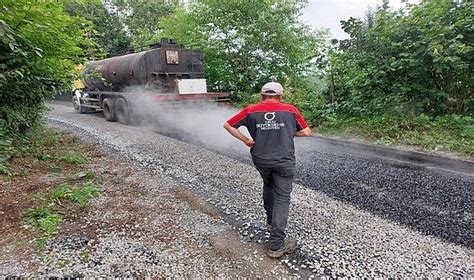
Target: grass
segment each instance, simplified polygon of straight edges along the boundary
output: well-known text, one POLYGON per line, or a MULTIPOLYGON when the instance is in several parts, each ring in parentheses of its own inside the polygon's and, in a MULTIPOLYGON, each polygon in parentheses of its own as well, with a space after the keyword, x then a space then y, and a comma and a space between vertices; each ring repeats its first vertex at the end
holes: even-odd
POLYGON ((12 142, 10 139, 6 139, 2 133, 0 133, 0 174, 6 175, 10 176, 11 174, 10 169, 9 171, 8 161, 14 153, 14 150, 12 146, 12 142))
POLYGON ((44 154, 43 153, 41 154, 40 154, 37 156, 38 160, 45 161, 49 160, 53 160, 54 158, 55 157, 50 154, 46 154, 48 153, 44 154))
POLYGON ((69 260, 65 259, 58 261, 57 266, 59 268, 63 268, 70 264, 71 262, 69 260))
POLYGON ((91 258, 91 252, 87 249, 79 253, 79 255, 82 261, 84 262, 88 262, 91 258))
POLYGON ((433 119, 425 115, 421 115, 413 118, 398 118, 387 116, 340 118, 342 117, 332 119, 324 123, 318 130, 320 133, 332 136, 336 135, 355 136, 363 138, 364 140, 378 144, 386 144, 390 145, 397 144, 416 146, 429 151, 439 151, 455 153, 465 156, 474 157, 474 118, 467 116, 462 117, 457 115, 440 117, 433 119))
POLYGON ((53 189, 48 190, 46 197, 49 201, 55 202, 59 204, 61 203, 61 201, 66 199, 71 196, 72 191, 72 187, 67 184, 63 184, 58 187, 53 189))
MULTIPOLYGON (((64 141, 64 132, 56 130, 39 127, 40 128, 33 129, 28 133, 24 135, 4 135, 0 130, 0 175, 4 175, 11 177, 22 174, 11 170, 10 161, 13 158, 30 157, 35 158, 41 161, 52 161, 58 157, 63 162, 71 164, 81 164, 86 162, 86 157, 83 155, 70 149, 69 145, 61 146, 61 141, 64 141), (69 150, 64 152, 63 148, 69 150), (61 156, 58 150, 61 150, 61 156)), ((74 142, 74 138, 68 140, 74 142)))
POLYGON ((64 216, 56 211, 52 209, 50 205, 45 203, 37 207, 28 210, 24 215, 24 222, 32 228, 41 231, 41 236, 36 239, 37 245, 42 246, 46 245, 48 239, 55 233, 60 222, 63 220, 64 216))
POLYGON ((83 206, 92 198, 100 196, 100 188, 95 183, 88 181, 79 186, 72 186, 68 184, 63 184, 55 188, 49 189, 45 195, 43 196, 36 195, 37 199, 44 201, 40 206, 28 209, 23 217, 26 224, 32 228, 39 231, 42 234, 35 240, 39 246, 44 246, 52 235, 53 236, 57 229, 60 223, 65 217, 59 210, 62 205, 67 202, 83 206))
POLYGON ((76 203, 82 205, 86 204, 91 198, 98 197, 100 194, 100 189, 95 183, 91 182, 86 182, 79 188, 73 188, 70 196, 69 199, 71 202, 76 203))
POLYGON ((157 246, 156 245, 156 249, 160 252, 163 252, 168 249, 166 245, 162 244, 157 246))
POLYGON ((70 202, 79 204, 84 205, 92 198, 100 196, 100 188, 94 183, 89 181, 84 183, 80 186, 72 186, 68 184, 63 184, 58 187, 51 189, 49 189, 45 197, 49 202, 59 204, 66 200, 70 202))
POLYGON ((74 151, 69 151, 60 157, 60 158, 63 162, 71 164, 83 164, 85 161, 85 157, 82 155, 74 151))
MULTIPOLYGON (((22 207, 17 207, 14 213, 9 214, 17 218, 21 217, 23 223, 33 234, 36 244, 43 248, 55 234, 61 223, 73 213, 85 206, 91 199, 100 195, 101 190, 98 184, 101 180, 93 170, 85 168, 83 164, 88 162, 89 149, 87 145, 81 143, 77 137, 61 131, 43 128, 37 128, 26 135, 18 136, 10 135, 7 139, 0 130, 0 181, 5 181, 12 190, 3 201, 10 205, 10 201, 19 200, 22 207), (54 179, 55 185, 51 186, 49 182, 39 182, 38 178, 45 175, 54 179), (22 192, 27 192, 28 196, 23 196, 22 192)), ((12 228, 17 227, 15 231, 20 231, 21 227, 11 222, 12 228)))

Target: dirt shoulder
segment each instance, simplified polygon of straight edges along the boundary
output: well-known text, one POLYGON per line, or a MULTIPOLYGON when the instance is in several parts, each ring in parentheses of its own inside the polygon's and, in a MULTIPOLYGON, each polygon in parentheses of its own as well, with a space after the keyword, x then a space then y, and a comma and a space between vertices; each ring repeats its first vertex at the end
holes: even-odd
POLYGON ((171 178, 155 170, 134 166, 116 159, 66 132, 61 132, 58 143, 50 146, 47 151, 49 160, 40 160, 30 156, 15 158, 10 162, 11 170, 17 175, 1 177, 1 189, 0 276, 57 276, 90 277, 94 276, 135 277, 250 277, 261 277, 288 276, 288 271, 278 262, 265 257, 264 247, 245 240, 222 219, 220 211, 171 178), (60 212, 64 217, 57 230, 44 247, 38 246, 35 241, 41 233, 25 226, 24 215, 28 210, 41 204, 49 191, 64 183, 74 186, 83 184, 87 180, 92 180, 101 188, 101 194, 84 205, 63 203, 60 212), (65 163, 60 157, 69 150, 81 154, 86 161, 79 164, 65 163), (77 176, 85 171, 93 171, 93 178, 77 176))

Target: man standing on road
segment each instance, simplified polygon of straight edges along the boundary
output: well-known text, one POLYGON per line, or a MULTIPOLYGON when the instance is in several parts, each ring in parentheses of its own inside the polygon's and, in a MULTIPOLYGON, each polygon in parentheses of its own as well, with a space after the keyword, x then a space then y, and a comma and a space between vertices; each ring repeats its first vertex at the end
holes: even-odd
POLYGON ((295 172, 294 136, 301 137, 311 136, 311 131, 300 113, 293 105, 282 103, 283 86, 275 82, 269 82, 262 87, 260 103, 248 106, 226 122, 223 126, 229 133, 249 147, 253 161, 263 180, 263 194, 264 206, 267 217, 267 224, 270 229, 269 251, 268 256, 278 258, 285 254, 293 252, 296 248, 296 240, 285 239, 285 231, 287 224, 292 184, 295 172), (239 126, 246 126, 252 138, 251 140, 239 131, 239 126))

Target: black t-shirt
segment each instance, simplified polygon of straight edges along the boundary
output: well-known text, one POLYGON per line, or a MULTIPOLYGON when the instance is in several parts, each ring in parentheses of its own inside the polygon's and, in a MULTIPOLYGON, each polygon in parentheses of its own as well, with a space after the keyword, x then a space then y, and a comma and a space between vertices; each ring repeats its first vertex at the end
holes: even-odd
POLYGON ((293 140, 295 131, 302 130, 308 126, 298 110, 292 105, 274 101, 264 101, 247 107, 227 121, 228 124, 236 128, 245 125, 256 144, 250 150, 254 164, 258 166, 267 167, 291 167, 295 166, 294 144, 293 140))

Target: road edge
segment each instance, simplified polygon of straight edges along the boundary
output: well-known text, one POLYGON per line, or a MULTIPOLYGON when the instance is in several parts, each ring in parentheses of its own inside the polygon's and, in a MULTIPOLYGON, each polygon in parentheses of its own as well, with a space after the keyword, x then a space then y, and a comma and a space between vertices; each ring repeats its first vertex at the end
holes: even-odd
POLYGON ((322 135, 313 135, 311 136, 332 145, 335 143, 340 146, 348 147, 349 148, 362 149, 369 152, 375 153, 379 156, 398 161, 410 162, 429 167, 435 167, 456 172, 471 174, 474 173, 474 160, 463 158, 446 156, 419 151, 407 150, 391 146, 386 146, 374 144, 364 143, 330 137, 322 135))

